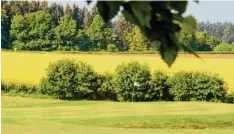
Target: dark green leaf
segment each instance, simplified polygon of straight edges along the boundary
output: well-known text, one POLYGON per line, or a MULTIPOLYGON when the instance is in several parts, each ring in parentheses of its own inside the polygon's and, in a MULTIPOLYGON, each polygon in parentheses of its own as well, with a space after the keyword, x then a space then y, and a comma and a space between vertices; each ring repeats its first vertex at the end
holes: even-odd
POLYGON ((91 0, 87 0, 87 2, 89 5, 92 1, 91 0))
POLYGON ((193 54, 198 58, 200 58, 199 55, 198 55, 190 48, 188 46, 182 45, 183 50, 192 54, 193 54))
POLYGON ((160 40, 162 40, 160 47, 160 52, 161 56, 164 61, 165 62, 166 62, 169 67, 173 64, 177 56, 179 48, 178 50, 178 48, 177 43, 178 45, 177 40, 175 34, 170 33, 169 36, 166 36, 160 40))
POLYGON ((188 27, 186 28, 190 30, 191 33, 192 31, 197 29, 197 22, 195 18, 193 16, 189 15, 190 16, 187 16, 183 18, 183 22, 181 22, 185 25, 184 26, 188 27))
POLYGON ((197 27, 196 21, 193 17, 189 16, 184 18, 181 15, 186 11, 187 1, 141 1, 119 2, 102 2, 98 2, 99 12, 106 22, 115 16, 119 10, 119 7, 122 6, 124 7, 123 13, 126 20, 138 26, 147 37, 149 39, 153 41, 160 41, 161 43, 159 50, 163 60, 170 66, 171 66, 176 58, 179 48, 179 44, 175 36, 177 31, 178 33, 181 29, 181 27, 184 27, 190 31, 194 31, 197 27), (172 10, 178 11, 177 13, 173 13, 172 10))
POLYGON ((112 19, 115 15, 117 15, 118 12, 120 8, 121 4, 123 4, 123 2, 119 1, 98 1, 97 6, 99 10, 100 15, 101 15, 105 22, 107 22, 112 19))
POLYGON ((167 47, 163 46, 160 47, 162 47, 160 52, 161 56, 164 61, 165 63, 166 61, 166 63, 170 68, 171 66, 174 62, 177 56, 178 50, 177 46, 173 45, 169 46, 171 47, 165 46, 167 47), (162 49, 163 47, 163 51, 162 49))
POLYGON ((142 1, 140 2, 129 2, 130 5, 134 14, 138 20, 138 21, 140 25, 141 26, 148 27, 150 28, 151 11, 151 7, 149 1, 142 1))
POLYGON ((194 2, 199 3, 199 0, 194 0, 194 2))
POLYGON ((175 10, 179 12, 177 13, 180 14, 180 15, 184 13, 186 9, 187 3, 187 1, 171 1, 170 3, 170 7, 175 10))

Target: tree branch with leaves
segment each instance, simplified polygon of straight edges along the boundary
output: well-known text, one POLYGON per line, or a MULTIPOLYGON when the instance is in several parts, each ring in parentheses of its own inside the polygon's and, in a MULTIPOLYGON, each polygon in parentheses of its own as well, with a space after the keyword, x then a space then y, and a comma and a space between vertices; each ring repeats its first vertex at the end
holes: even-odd
MULTIPOLYGON (((161 55, 162 59, 166 62, 168 66, 171 66, 175 60, 178 54, 179 48, 181 48, 185 51, 195 54, 198 57, 190 48, 178 42, 177 37, 182 25, 186 26, 189 29, 196 29, 197 25, 196 21, 192 16, 186 17, 181 16, 186 10, 187 5, 187 1, 97 1, 97 7, 102 18, 107 22, 114 18, 120 10, 121 6, 123 9, 121 12, 127 21, 138 26, 146 37, 151 41, 161 41, 158 49, 161 55)), ((92 1, 86 1, 89 3, 92 1)))

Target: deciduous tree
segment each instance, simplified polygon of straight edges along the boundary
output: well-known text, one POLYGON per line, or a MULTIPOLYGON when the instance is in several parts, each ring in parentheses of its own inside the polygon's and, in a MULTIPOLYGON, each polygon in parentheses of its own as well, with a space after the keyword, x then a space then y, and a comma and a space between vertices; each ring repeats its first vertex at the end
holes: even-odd
POLYGON ((10 48, 11 46, 10 31, 9 33, 10 29, 11 19, 11 15, 10 6, 7 1, 1 1, 1 48, 10 48))
POLYGON ((129 45, 129 51, 145 51, 147 50, 147 46, 148 44, 147 39, 142 33, 139 27, 135 26, 133 29, 133 30, 129 35, 128 33, 129 45))
POLYGON ((59 25, 55 28, 55 39, 57 40, 53 41, 53 46, 55 46, 58 48, 56 49, 63 50, 72 50, 70 49, 74 48, 74 44, 76 31, 76 21, 74 20, 66 14, 65 15, 61 17, 59 21, 59 25))
POLYGON ((113 32, 111 28, 105 28, 105 23, 101 17, 100 15, 96 15, 94 18, 94 19, 92 23, 88 28, 86 32, 86 33, 89 38, 89 39, 94 43, 92 44, 96 46, 93 46, 95 50, 105 50, 107 49, 107 45, 113 42, 112 41, 114 37, 114 36, 113 32))
POLYGON ((12 20, 11 29, 11 34, 15 39, 13 43, 13 47, 18 49, 27 50, 49 50, 53 49, 51 45, 52 36, 52 32, 54 28, 54 26, 51 15, 42 11, 38 11, 38 12, 31 13, 29 14, 25 14, 25 16, 19 15, 14 16, 12 20))
POLYGON ((214 48, 214 51, 233 51, 233 46, 230 44, 226 42, 221 42, 219 45, 214 48))
POLYGON ((210 46, 211 50, 212 50, 219 44, 219 40, 214 36, 209 36, 207 42, 206 40, 206 44, 210 46))
MULTIPOLYGON (((180 45, 177 40, 176 35, 181 29, 178 22, 184 22, 189 23, 191 28, 195 28, 195 24, 194 19, 185 20, 182 14, 186 11, 187 1, 129 1, 98 1, 97 4, 98 10, 101 15, 106 22, 112 19, 119 11, 121 6, 123 8, 122 13, 127 20, 136 25, 139 26, 143 33, 147 36, 149 40, 160 41, 159 51, 161 55, 163 60, 170 66, 172 65, 177 56, 179 49, 180 45)), ((186 51, 193 53, 193 51, 189 50, 185 45, 181 47, 186 51)))
POLYGON ((122 50, 122 51, 130 49, 129 48, 129 43, 130 43, 128 39, 128 34, 132 32, 134 25, 127 21, 121 16, 120 17, 117 21, 114 28, 115 33, 117 36, 117 37, 120 41, 120 43, 118 45, 119 49, 122 50))

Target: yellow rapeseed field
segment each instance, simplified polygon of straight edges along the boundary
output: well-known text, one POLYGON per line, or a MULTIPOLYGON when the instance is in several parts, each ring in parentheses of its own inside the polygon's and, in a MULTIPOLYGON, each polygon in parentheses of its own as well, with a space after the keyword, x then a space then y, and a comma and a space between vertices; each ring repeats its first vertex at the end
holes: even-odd
POLYGON ((183 70, 193 70, 208 71, 219 74, 228 84, 230 90, 234 90, 234 59, 205 58, 201 59, 185 57, 178 57, 176 61, 169 69, 166 64, 162 61, 160 57, 156 56, 150 56, 128 55, 106 55, 84 54, 64 54, 45 52, 41 53, 33 52, 2 52, 1 56, 2 60, 2 80, 7 81, 13 81, 28 82, 36 84, 39 83, 40 79, 45 75, 45 70, 50 63, 58 60, 62 58, 67 58, 84 61, 92 65, 96 71, 101 72, 107 71, 114 72, 116 66, 122 62, 127 62, 133 60, 148 64, 151 70, 159 69, 163 69, 167 71, 172 72, 183 70))

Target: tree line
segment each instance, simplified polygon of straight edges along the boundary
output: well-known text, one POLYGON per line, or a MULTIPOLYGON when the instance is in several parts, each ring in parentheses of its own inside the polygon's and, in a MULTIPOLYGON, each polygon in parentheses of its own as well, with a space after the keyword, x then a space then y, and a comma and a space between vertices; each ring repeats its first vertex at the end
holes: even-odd
POLYGON ((226 42, 230 43, 234 42, 234 24, 230 22, 218 22, 212 23, 208 21, 206 22, 202 22, 198 23, 199 27, 198 31, 205 31, 203 30, 207 31, 210 36, 214 36, 220 40, 224 40, 226 42))
MULTIPOLYGON (((1 21, 2 25, 1 29, 2 31, 1 37, 2 45, 1 47, 5 49, 30 50, 45 51, 61 50, 62 51, 108 51, 112 52, 119 51, 156 51, 161 42, 150 41, 144 36, 139 27, 127 21, 121 16, 117 19, 107 23, 105 23, 100 15, 99 16, 98 9, 94 6, 90 11, 85 7, 81 8, 76 4, 71 5, 67 4, 65 7, 61 4, 55 3, 48 4, 47 0, 41 1, 36 1, 2 1, 1 5, 2 11, 1 21)), ((193 50, 198 51, 234 51, 234 36, 233 34, 234 24, 225 22, 226 23, 206 23, 202 22, 198 24, 198 30, 194 31, 189 30, 186 26, 182 26, 182 30, 178 35, 178 42, 189 47, 193 50)))

